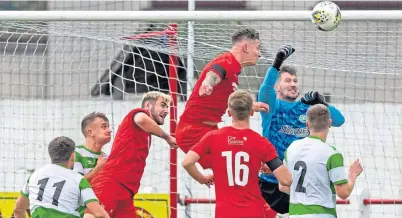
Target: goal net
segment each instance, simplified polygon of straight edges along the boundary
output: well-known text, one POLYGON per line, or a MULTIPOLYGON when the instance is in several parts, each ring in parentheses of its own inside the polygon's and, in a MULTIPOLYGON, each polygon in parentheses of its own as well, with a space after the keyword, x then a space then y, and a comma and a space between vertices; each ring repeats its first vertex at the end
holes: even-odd
MULTIPOLYGON (((240 88, 250 90, 256 95, 274 54, 282 44, 291 44, 297 52, 285 63, 296 67, 298 71, 299 88, 302 93, 313 90, 325 93, 327 100, 344 114, 346 122, 341 128, 331 128, 328 143, 337 147, 344 155, 347 167, 355 158, 361 158, 365 171, 359 178, 349 202, 338 206, 338 217, 401 217, 402 181, 402 61, 400 57, 402 48, 402 25, 400 21, 343 21, 335 32, 320 32, 308 21, 255 21, 245 22, 217 20, 213 22, 199 21, 193 23, 194 39, 188 38, 188 22, 87 21, 0 21, 0 46, 1 70, 0 105, 2 117, 0 128, 1 137, 0 150, 0 190, 4 192, 0 204, 1 214, 10 213, 10 204, 7 197, 20 190, 26 178, 36 169, 49 162, 47 145, 52 138, 62 135, 73 138, 78 145, 85 141, 80 131, 80 121, 87 114, 94 111, 104 112, 109 118, 114 135, 124 116, 132 109, 140 106, 140 98, 145 91, 155 90, 177 94, 177 104, 173 105, 179 117, 183 111, 186 101, 205 64, 216 56, 230 48, 230 36, 236 29, 248 27, 257 29, 260 33, 263 57, 256 66, 245 68, 240 77, 240 88), (170 27, 169 23, 177 23, 177 30, 170 27), (188 59, 192 60, 193 68, 188 68, 188 59), (177 56, 177 63, 172 66, 173 61, 177 56)), ((177 209, 179 217, 214 217, 214 190, 198 184, 187 177, 180 165, 184 155, 182 151, 178 150, 177 167, 177 193, 171 193, 171 183, 176 181, 176 176, 171 174, 171 166, 176 167, 170 160, 168 144, 153 136, 151 148, 136 205, 157 217, 168 217, 164 208, 177 209), (171 208, 169 202, 169 194, 179 194, 179 202, 171 208)), ((261 132, 261 120, 259 114, 252 116, 252 129, 261 132)), ((166 131, 173 131, 175 121, 170 115, 163 126, 166 131)), ((225 115, 221 126, 229 125, 230 119, 225 115)), ((105 147, 105 152, 110 151, 111 143, 105 147)))

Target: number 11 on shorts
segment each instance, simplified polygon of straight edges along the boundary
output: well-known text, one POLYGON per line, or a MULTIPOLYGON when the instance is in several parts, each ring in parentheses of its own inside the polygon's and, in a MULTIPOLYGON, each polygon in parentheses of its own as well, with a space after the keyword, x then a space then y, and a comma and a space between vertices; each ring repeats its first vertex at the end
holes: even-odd
POLYGON ((233 170, 233 158, 232 151, 224 151, 223 153, 222 151, 222 156, 226 158, 226 166, 228 178, 228 182, 229 186, 234 186, 234 184, 238 185, 239 186, 246 186, 248 182, 249 170, 248 166, 244 164, 241 163, 242 161, 248 163, 250 158, 248 153, 241 151, 235 153, 234 157, 235 161, 234 166, 234 173, 233 170), (241 173, 242 177, 240 178, 241 173))

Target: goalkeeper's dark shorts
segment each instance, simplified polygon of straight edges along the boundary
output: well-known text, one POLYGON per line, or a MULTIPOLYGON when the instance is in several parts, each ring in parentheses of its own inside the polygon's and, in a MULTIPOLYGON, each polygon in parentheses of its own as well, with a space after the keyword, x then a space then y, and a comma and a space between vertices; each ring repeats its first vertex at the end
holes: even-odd
POLYGON ((259 184, 261 192, 263 197, 267 203, 272 209, 278 213, 283 214, 285 214, 289 212, 289 203, 290 199, 288 194, 284 193, 279 190, 279 186, 278 184, 265 181, 266 180, 259 179, 259 184))

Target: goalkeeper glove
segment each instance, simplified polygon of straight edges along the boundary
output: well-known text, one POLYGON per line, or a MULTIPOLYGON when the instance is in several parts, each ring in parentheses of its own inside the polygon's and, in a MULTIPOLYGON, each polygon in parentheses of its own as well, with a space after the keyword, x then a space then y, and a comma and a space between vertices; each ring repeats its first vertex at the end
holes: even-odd
POLYGON ((293 52, 294 54, 295 50, 291 45, 285 45, 278 49, 276 56, 272 65, 274 67, 279 71, 280 68, 284 60, 285 61, 293 52))
POLYGON ((328 106, 328 105, 325 100, 325 97, 321 94, 316 91, 312 91, 305 93, 303 97, 301 98, 301 102, 302 102, 309 105, 322 104, 328 106))

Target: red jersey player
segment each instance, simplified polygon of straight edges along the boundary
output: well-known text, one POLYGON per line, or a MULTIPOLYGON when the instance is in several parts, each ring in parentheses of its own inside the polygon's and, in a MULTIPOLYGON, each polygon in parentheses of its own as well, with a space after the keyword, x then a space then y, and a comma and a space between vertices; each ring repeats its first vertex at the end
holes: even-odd
POLYGON ((262 163, 266 163, 281 184, 292 184, 291 174, 278 157, 274 147, 268 140, 249 128, 250 117, 253 113, 252 108, 253 100, 251 95, 245 91, 236 91, 230 95, 228 102, 229 116, 232 116, 232 125, 227 127, 211 131, 204 136, 199 143, 194 146, 186 155, 182 165, 193 178, 202 184, 212 184, 212 179, 215 184, 216 200, 216 205, 215 218, 229 217, 244 218, 261 218, 266 216, 265 202, 261 194, 258 183, 258 174, 262 163), (214 175, 203 176, 198 170, 195 163, 206 154, 210 154, 213 163, 212 170, 214 175))
MULTIPOLYGON (((180 118, 176 131, 176 137, 179 147, 186 153, 208 132, 215 129, 218 129, 217 124, 221 121, 221 117, 225 112, 227 108, 227 100, 230 94, 237 89, 239 84, 238 77, 243 67, 255 65, 260 55, 260 46, 259 33, 253 29, 243 29, 234 33, 232 37, 232 50, 217 57, 205 66, 197 82, 191 95, 188 100, 184 111, 180 118)), ((204 169, 211 167, 210 157, 206 156, 198 162, 204 169)), ((258 102, 254 104, 254 110, 259 111, 268 111, 268 105, 258 102)))
POLYGON ((133 203, 133 196, 137 193, 144 170, 151 143, 151 134, 163 138, 172 147, 177 148, 176 139, 163 131, 158 125, 162 125, 167 114, 170 102, 170 96, 156 91, 146 93, 142 101, 142 108, 135 109, 128 113, 122 122, 119 127, 109 156, 103 168, 93 179, 91 183, 93 190, 106 210, 110 215, 111 218, 129 218, 136 217, 136 212, 133 203))

